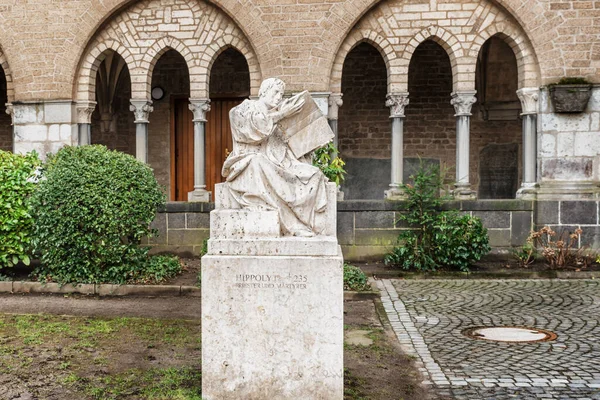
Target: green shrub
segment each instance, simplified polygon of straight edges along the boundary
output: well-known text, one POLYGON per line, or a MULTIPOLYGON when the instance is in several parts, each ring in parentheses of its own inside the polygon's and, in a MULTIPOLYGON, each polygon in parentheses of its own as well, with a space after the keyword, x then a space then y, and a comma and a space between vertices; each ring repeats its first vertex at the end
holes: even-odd
POLYGON ((45 177, 32 197, 31 203, 36 223, 34 235, 35 249, 41 257, 42 265, 33 272, 41 280, 52 280, 64 283, 122 283, 132 280, 138 280, 152 264, 147 255, 148 249, 140 246, 143 237, 153 236, 149 225, 155 217, 156 209, 165 204, 165 196, 149 167, 130 156, 120 152, 107 150, 104 146, 85 146, 81 147, 65 147, 45 163, 45 177))
POLYGON ((332 142, 316 150, 313 155, 313 165, 319 168, 328 179, 330 182, 334 182, 339 187, 344 180, 346 173, 344 169, 345 163, 338 155, 338 151, 332 142))
POLYGON ((29 211, 27 199, 34 192, 36 184, 34 178, 41 163, 35 151, 24 156, 0 150, 0 267, 11 267, 21 261, 28 265, 30 261, 30 249, 31 237, 34 221, 29 211))
POLYGON ((182 270, 182 266, 178 257, 170 255, 157 255, 149 258, 146 263, 146 267, 140 271, 136 271, 129 281, 132 283, 153 284, 162 282, 179 274, 182 270))
POLYGON ((344 263, 344 290, 361 291, 369 290, 370 286, 367 281, 367 277, 361 269, 355 266, 344 263))
POLYGON ((385 264, 390 265, 397 265, 404 269, 415 269, 421 271, 435 271, 438 267, 443 266, 468 272, 470 263, 478 260, 490 251, 489 241, 486 230, 478 218, 467 215, 462 215, 456 211, 440 211, 444 200, 439 194, 443 185, 443 180, 437 166, 431 165, 427 166, 421 165, 414 177, 414 185, 402 185, 407 197, 406 208, 400 216, 400 220, 406 222, 412 229, 399 234, 398 245, 385 258, 385 264))

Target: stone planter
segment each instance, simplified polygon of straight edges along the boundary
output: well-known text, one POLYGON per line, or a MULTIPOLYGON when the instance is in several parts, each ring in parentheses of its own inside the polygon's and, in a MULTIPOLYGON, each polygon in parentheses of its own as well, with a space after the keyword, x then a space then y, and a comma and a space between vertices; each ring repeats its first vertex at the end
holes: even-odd
POLYGON ((554 107, 555 113, 578 113, 584 111, 591 96, 591 92, 592 84, 572 84, 570 85, 555 85, 549 87, 550 94, 554 107))

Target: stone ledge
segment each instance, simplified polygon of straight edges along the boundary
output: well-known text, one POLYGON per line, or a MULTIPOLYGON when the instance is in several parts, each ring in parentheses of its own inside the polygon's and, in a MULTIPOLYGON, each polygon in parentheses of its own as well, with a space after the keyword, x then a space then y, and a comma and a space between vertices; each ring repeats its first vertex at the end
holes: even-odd
POLYGON ((166 297, 181 296, 200 297, 200 288, 193 286, 161 285, 127 285, 105 284, 97 284, 61 285, 57 283, 49 283, 18 281, 12 282, 0 282, 0 293, 25 293, 48 294, 77 294, 105 296, 117 296, 166 297))

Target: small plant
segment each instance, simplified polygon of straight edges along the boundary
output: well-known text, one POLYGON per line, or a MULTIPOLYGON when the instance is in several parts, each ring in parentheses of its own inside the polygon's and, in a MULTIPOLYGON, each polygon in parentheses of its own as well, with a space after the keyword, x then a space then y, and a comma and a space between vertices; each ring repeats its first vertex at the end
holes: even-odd
POLYGON ((36 221, 33 238, 33 243, 42 263, 33 273, 39 280, 66 283, 123 283, 143 277, 145 269, 155 274, 155 268, 163 262, 159 259, 148 260, 148 248, 141 246, 142 238, 153 235, 149 226, 155 216, 157 209, 165 204, 165 196, 150 167, 138 161, 132 156, 116 151, 109 151, 105 146, 83 146, 79 147, 64 147, 44 164, 45 175, 31 199, 31 210, 36 221))
POLYGON ((586 78, 578 77, 564 77, 559 80, 558 85, 564 85, 585 84, 589 84, 590 82, 585 79, 586 78))
POLYGON ((590 257, 585 254, 585 247, 579 247, 579 241, 582 231, 579 227, 572 234, 565 230, 558 234, 549 227, 546 226, 536 232, 532 232, 530 236, 535 246, 539 248, 542 256, 544 257, 552 269, 570 267, 587 267, 590 262, 590 257))
POLYGON ((146 263, 145 267, 133 273, 129 281, 131 283, 157 284, 162 282, 179 274, 182 270, 182 266, 178 257, 169 255, 157 255, 149 258, 146 263))
POLYGON ((535 257, 537 253, 534 243, 534 237, 530 234, 525 244, 519 248, 511 250, 511 255, 516 259, 519 267, 524 268, 528 267, 530 265, 535 261, 535 257))
POLYGON ((415 269, 421 271, 435 271, 440 265, 458 269, 462 271, 468 271, 471 263, 478 260, 490 251, 489 241, 486 230, 483 226, 479 218, 461 214, 456 211, 440 211, 444 198, 439 195, 443 187, 444 180, 437 166, 422 164, 414 177, 414 185, 402 185, 407 197, 405 212, 401 213, 399 219, 407 223, 412 229, 399 234, 398 245, 385 258, 385 264, 390 265, 397 265, 404 269, 415 269))
POLYGON ((344 263, 344 290, 359 291, 365 291, 370 290, 370 286, 368 283, 367 277, 361 269, 355 266, 344 263))
POLYGON ((313 165, 321 169, 324 175, 332 182, 336 183, 337 187, 341 185, 345 178, 346 172, 344 169, 345 163, 338 155, 338 151, 332 142, 318 149, 313 154, 313 165))
POLYGON ((30 250, 31 236, 33 229, 34 221, 27 203, 28 198, 33 194, 36 186, 36 177, 39 172, 38 168, 41 163, 35 152, 24 155, 15 154, 0 150, 0 267, 14 267, 19 261, 29 266, 30 260, 30 250))

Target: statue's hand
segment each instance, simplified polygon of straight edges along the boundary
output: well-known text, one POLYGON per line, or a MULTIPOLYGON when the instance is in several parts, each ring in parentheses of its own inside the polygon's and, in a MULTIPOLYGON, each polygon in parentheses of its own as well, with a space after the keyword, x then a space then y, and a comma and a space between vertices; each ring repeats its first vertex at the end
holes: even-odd
POLYGON ((282 118, 286 118, 291 116, 297 113, 301 110, 305 103, 305 99, 303 98, 293 97, 287 100, 282 103, 280 107, 280 111, 282 114, 282 118))

